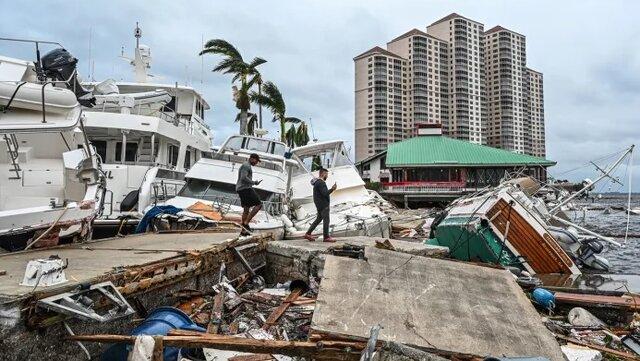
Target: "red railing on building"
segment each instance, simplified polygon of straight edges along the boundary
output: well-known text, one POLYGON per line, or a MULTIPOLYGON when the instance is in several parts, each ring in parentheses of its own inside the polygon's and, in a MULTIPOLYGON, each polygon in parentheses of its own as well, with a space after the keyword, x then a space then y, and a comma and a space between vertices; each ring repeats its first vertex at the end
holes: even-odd
POLYGON ((404 182, 382 182, 383 189, 389 191, 412 192, 456 192, 461 191, 466 187, 466 182, 462 181, 448 181, 444 182, 422 181, 408 181, 404 182))

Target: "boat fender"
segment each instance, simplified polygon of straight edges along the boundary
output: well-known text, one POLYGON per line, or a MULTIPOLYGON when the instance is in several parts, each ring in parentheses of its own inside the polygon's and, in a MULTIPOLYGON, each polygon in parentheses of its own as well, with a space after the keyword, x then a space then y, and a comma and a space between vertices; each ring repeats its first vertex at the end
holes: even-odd
POLYGON ((280 217, 284 224, 286 228, 290 228, 295 226, 294 225, 292 221, 284 214, 281 214, 280 217))
POLYGON ((132 210, 135 209, 138 204, 139 195, 139 191, 138 190, 134 190, 134 191, 129 192, 125 198, 123 200, 120 205, 120 212, 127 212, 132 210))
POLYGON ((532 293, 532 298, 535 303, 539 305, 548 310, 552 310, 555 306, 555 298, 554 294, 547 290, 543 288, 535 288, 532 293))

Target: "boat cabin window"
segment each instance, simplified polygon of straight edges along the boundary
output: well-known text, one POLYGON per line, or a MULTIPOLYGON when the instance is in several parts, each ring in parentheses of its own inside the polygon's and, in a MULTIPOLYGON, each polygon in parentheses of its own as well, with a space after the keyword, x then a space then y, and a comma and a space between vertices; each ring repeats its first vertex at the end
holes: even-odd
POLYGON ((273 154, 278 155, 284 156, 286 149, 285 145, 280 143, 274 143, 273 152, 273 154))
MULTIPOLYGON (((125 162, 135 162, 138 148, 138 143, 132 142, 127 142, 125 152, 125 162)), ((115 161, 118 162, 122 161, 121 157, 122 151, 122 142, 117 142, 116 145, 115 157, 115 161)), ((106 154, 106 149, 105 152, 106 154)))
POLYGON ((243 144, 244 138, 240 137, 233 137, 229 139, 226 146, 227 147, 231 150, 239 150, 243 149, 243 144))
MULTIPOLYGON (((193 178, 188 178, 185 185, 179 193, 179 196, 194 198, 197 198, 209 201, 217 201, 240 206, 240 200, 235 188, 235 184, 212 181, 193 178)), ((260 189, 254 188, 261 201, 276 201, 279 197, 274 193, 260 189)))
POLYGON ((200 119, 204 120, 204 105, 200 100, 196 100, 196 114, 200 119))
POLYGON ((193 153, 189 150, 187 150, 185 154, 185 157, 184 166, 186 169, 190 168, 191 164, 191 153, 193 153))
POLYGON ((252 151, 256 151, 266 153, 270 153, 270 146, 271 142, 267 140, 264 140, 252 138, 247 138, 247 143, 245 148, 248 150, 252 151))
POLYGON ((226 144, 225 148, 231 150, 245 150, 255 152, 260 152, 284 156, 286 149, 285 145, 281 143, 275 142, 271 140, 265 139, 252 138, 248 137, 237 136, 229 139, 226 144))
POLYGON ((171 101, 162 107, 161 111, 164 113, 174 113, 176 108, 176 96, 171 96, 171 101))
POLYGON ((93 140, 91 142, 94 147, 96 152, 100 157, 103 163, 107 161, 106 155, 107 151, 107 142, 102 140, 93 140))
POLYGON ((168 164, 172 166, 177 166, 179 150, 179 147, 176 146, 172 144, 168 144, 168 164))
MULTIPOLYGON (((353 165, 347 154, 346 149, 341 146, 336 149, 328 149, 315 154, 311 154, 303 156, 300 159, 305 166, 306 169, 312 171, 317 171, 322 167, 327 168, 338 167, 342 166, 353 165)), ((302 170, 298 172, 304 171, 302 170)))

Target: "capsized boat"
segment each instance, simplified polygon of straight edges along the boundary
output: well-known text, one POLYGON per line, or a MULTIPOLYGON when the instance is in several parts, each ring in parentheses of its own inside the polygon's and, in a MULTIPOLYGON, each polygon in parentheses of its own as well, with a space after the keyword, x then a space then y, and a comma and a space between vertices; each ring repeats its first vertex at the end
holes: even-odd
MULTIPOLYGON (((89 102, 76 77, 75 66, 78 60, 62 48, 57 48, 41 57, 37 50, 35 62, 0 56, 0 135, 5 142, 6 150, 0 154, 0 247, 11 252, 27 248, 53 246, 62 241, 82 241, 91 237, 93 220, 99 215, 103 205, 105 188, 105 178, 101 169, 98 155, 89 142, 84 129, 85 121, 80 102, 89 102)), ((36 48, 46 45, 61 46, 57 43, 11 39, 4 40, 34 44, 36 48)))
POLYGON ((179 229, 199 229, 212 227, 220 221, 228 221, 240 223, 243 209, 240 205, 240 200, 235 188, 240 166, 249 159, 250 154, 257 153, 261 160, 253 169, 253 179, 263 181, 254 187, 262 202, 263 207, 252 220, 250 226, 256 233, 272 233, 276 239, 282 239, 286 228, 293 226, 287 215, 288 208, 285 203, 288 180, 291 168, 297 168, 297 163, 285 157, 286 147, 283 142, 246 135, 235 135, 228 138, 210 158, 202 158, 185 174, 186 183, 177 196, 163 203, 165 205, 171 205, 183 210, 174 216, 167 215, 157 218, 166 225, 160 228, 179 229))
MULTIPOLYGON (((329 187, 336 182, 337 188, 331 195, 331 203, 330 214, 331 220, 330 231, 333 237, 358 236, 371 236, 390 237, 390 220, 386 213, 379 207, 379 197, 365 188, 365 184, 349 157, 343 141, 338 140, 315 143, 292 149, 293 156, 301 165, 293 171, 290 184, 291 191, 290 199, 293 228, 288 229, 286 238, 300 238, 306 231, 317 215, 313 199, 313 188, 309 181, 318 176, 318 171, 322 166, 330 172, 326 182, 329 187)), ((323 227, 318 227, 313 233, 320 235, 323 227)))
POLYGON ((546 221, 535 210, 536 204, 515 183, 504 183, 494 189, 486 192, 454 201, 432 225, 433 235, 427 243, 449 247, 450 255, 454 258, 467 261, 477 261, 518 268, 533 274, 557 273, 562 274, 577 274, 582 273, 572 258, 554 238, 546 221))

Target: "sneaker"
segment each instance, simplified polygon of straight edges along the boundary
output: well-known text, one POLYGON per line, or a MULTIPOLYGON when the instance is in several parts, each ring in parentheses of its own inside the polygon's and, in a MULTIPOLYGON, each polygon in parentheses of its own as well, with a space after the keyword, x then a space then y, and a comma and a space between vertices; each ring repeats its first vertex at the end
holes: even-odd
POLYGON ((336 242, 336 239, 331 237, 327 237, 323 239, 323 242, 334 243, 336 242))
POLYGON ((316 238, 309 234, 305 234, 304 237, 307 240, 311 242, 313 242, 317 239, 316 238))

